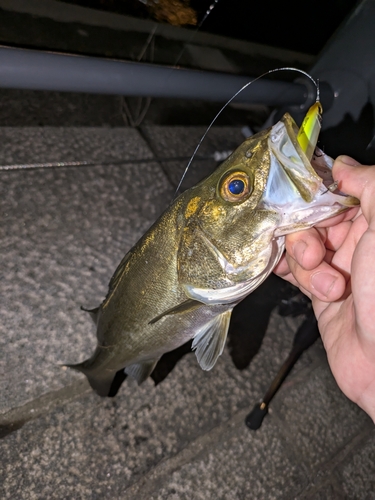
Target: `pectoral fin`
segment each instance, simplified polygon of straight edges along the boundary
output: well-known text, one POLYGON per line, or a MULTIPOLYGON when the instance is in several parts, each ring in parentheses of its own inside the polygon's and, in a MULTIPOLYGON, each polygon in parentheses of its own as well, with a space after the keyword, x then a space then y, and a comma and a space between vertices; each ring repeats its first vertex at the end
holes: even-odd
POLYGON ((124 371, 128 375, 135 379, 139 386, 143 382, 150 376, 156 365, 159 359, 154 360, 146 361, 142 363, 138 363, 127 366, 124 371))
POLYGON ((199 364, 203 370, 210 370, 215 364, 218 358, 222 353, 224 348, 229 326, 232 308, 216 317, 201 328, 194 338, 192 346, 192 350, 194 350, 199 364))
POLYGON ((191 311, 205 304, 201 304, 203 303, 193 299, 187 299, 187 300, 176 306, 165 311, 151 320, 148 324, 153 324, 155 323, 165 316, 185 312, 191 311))

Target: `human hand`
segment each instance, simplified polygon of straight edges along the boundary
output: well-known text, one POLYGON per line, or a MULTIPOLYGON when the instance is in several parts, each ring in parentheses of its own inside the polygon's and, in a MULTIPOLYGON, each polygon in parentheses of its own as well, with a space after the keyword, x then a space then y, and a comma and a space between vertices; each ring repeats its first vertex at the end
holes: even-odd
POLYGON ((358 198, 361 203, 361 208, 352 209, 311 229, 288 235, 286 239, 286 253, 276 268, 275 273, 299 287, 303 292, 311 298, 319 328, 332 372, 339 386, 346 396, 355 402, 375 420, 375 167, 362 166, 350 157, 342 156, 335 161, 333 168, 333 178, 339 182, 339 190, 358 198))

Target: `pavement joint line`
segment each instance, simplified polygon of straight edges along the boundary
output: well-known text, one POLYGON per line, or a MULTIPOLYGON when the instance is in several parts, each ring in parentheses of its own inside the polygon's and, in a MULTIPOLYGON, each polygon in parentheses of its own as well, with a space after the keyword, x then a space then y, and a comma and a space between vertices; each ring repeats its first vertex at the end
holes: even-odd
POLYGON ((373 422, 369 419, 363 426, 363 430, 340 448, 339 448, 334 457, 320 464, 315 471, 314 475, 309 477, 309 484, 306 489, 301 491, 300 494, 304 498, 313 500, 321 489, 332 483, 335 478, 335 471, 346 459, 350 454, 359 449, 368 442, 368 437, 375 431, 373 422))
MULTIPOLYGON (((322 366, 327 366, 327 362, 325 358, 321 357, 317 358, 309 365, 296 372, 294 368, 275 397, 275 406, 271 402, 269 413, 274 420, 280 431, 280 436, 286 441, 286 448, 290 450, 290 456, 295 463, 300 463, 300 454, 297 447, 295 450, 295 436, 285 420, 283 414, 279 412, 277 402, 281 403, 287 393, 292 382, 294 388, 295 387, 301 385, 312 374, 316 371, 322 368, 322 366)), ((308 472, 308 465, 303 462, 300 464, 307 476, 310 482, 312 479, 308 472)), ((318 470, 322 467, 321 466, 318 466, 318 470)), ((348 444, 347 442, 344 446, 348 444)))
POLYGON ((211 445, 223 439, 228 440, 239 425, 243 425, 245 432, 248 431, 244 423, 245 418, 248 413, 248 409, 241 409, 235 413, 232 417, 216 426, 204 434, 199 436, 188 444, 188 445, 174 455, 161 460, 157 465, 147 472, 137 481, 124 490, 121 500, 134 500, 134 498, 149 498, 152 493, 154 493, 159 484, 166 476, 170 476, 174 472, 186 464, 197 458, 199 455, 204 454, 211 445))
POLYGON ((271 406, 269 410, 269 414, 272 418, 275 426, 278 428, 279 439, 285 443, 284 449, 288 451, 287 455, 291 462, 298 465, 300 469, 301 469, 305 476, 305 481, 309 484, 310 480, 308 470, 308 464, 305 463, 305 461, 301 460, 300 448, 295 446, 296 442, 295 437, 288 426, 285 421, 280 415, 278 409, 271 406))
POLYGON ((26 423, 42 416, 64 403, 69 402, 91 391, 91 389, 86 379, 82 379, 60 389, 46 393, 39 397, 32 400, 21 406, 13 408, 5 413, 0 414, 0 439, 21 428, 26 423))
MULTIPOLYGON (((293 386, 302 384, 311 374, 323 366, 327 366, 327 359, 320 356, 314 359, 310 365, 299 369, 294 367, 275 396, 275 401, 283 399, 291 384, 293 384, 293 386)), ((284 437, 290 442, 294 442, 294 436, 289 434, 285 429, 285 421, 278 416, 278 411, 271 402, 269 412, 277 421, 278 426, 279 426, 284 434, 284 437)), ((260 401, 264 393, 260 392, 259 394, 252 394, 248 396, 255 399, 249 399, 247 408, 249 413, 254 405, 260 401)), ((274 372, 270 374, 269 381, 263 390, 266 391, 273 378, 276 374, 278 370, 276 366, 274 372)), ((237 379, 233 373, 228 373, 227 375, 234 380, 237 381, 237 379)), ((252 361, 251 361, 249 365, 250 366, 252 361)))
MULTIPOLYGON (((335 496, 328 497, 333 500, 346 499, 345 494, 340 484, 337 479, 334 475, 330 475, 328 479, 318 484, 314 484, 310 478, 308 480, 309 482, 307 487, 297 492, 295 498, 298 498, 298 500, 314 500, 317 498, 317 494, 322 491, 324 493, 325 488, 330 486, 334 491, 335 496)), ((326 496, 321 498, 327 498, 326 496)))
MULTIPOLYGON (((299 369, 294 367, 286 379, 281 386, 278 392, 275 396, 275 401, 283 399, 290 386, 293 385, 293 387, 301 384, 314 372, 323 366, 325 366, 328 364, 324 358, 316 358, 310 365, 299 369)), ((279 367, 275 367, 274 372, 270 374, 269 381, 263 390, 266 391, 273 378, 277 373, 279 367)), ((270 409, 276 413, 273 407, 274 406, 271 402, 270 409)), ((280 420, 282 426, 285 426, 285 422, 281 419, 280 420)), ((262 392, 259 396, 259 402, 264 394, 262 392)), ((256 400, 252 403, 255 404, 256 400)))

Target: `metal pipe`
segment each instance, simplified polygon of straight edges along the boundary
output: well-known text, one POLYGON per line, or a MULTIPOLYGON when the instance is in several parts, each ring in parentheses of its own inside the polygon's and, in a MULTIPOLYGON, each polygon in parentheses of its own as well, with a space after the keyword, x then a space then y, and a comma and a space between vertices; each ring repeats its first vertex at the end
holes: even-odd
MULTIPOLYGON (((170 67, 100 58, 5 47, 0 47, 0 87, 4 88, 111 94, 134 96, 181 98, 224 102, 250 80, 248 77, 201 71, 174 68, 170 67)), ((237 102, 263 103, 270 106, 291 105, 304 106, 309 98, 309 88, 304 84, 262 79, 243 91, 236 99, 237 102)), ((329 95, 331 90, 322 85, 321 93, 329 95)))

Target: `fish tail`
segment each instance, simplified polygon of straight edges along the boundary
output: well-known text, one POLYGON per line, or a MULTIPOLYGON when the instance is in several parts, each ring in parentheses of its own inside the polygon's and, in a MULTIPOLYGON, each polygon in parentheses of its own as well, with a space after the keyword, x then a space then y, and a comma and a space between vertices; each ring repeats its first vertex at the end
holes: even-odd
POLYGON ((92 362, 91 358, 81 363, 75 364, 68 364, 62 365, 68 368, 78 371, 84 374, 87 378, 90 385, 95 391, 99 396, 106 397, 110 395, 112 383, 117 373, 112 371, 99 373, 93 370, 90 366, 92 362))

